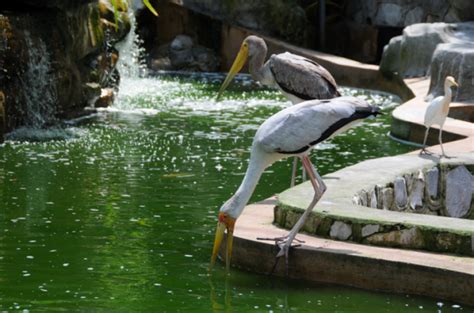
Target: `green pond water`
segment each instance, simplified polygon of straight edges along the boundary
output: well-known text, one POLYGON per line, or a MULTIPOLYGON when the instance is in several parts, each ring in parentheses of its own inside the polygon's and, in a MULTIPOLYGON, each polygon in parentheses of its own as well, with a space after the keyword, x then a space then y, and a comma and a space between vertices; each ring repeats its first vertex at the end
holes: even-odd
MULTIPOLYGON (((202 82, 183 79, 162 78, 123 81, 119 99, 114 107, 73 123, 62 131, 20 131, 10 135, 11 140, 0 147, 0 311, 33 312, 122 312, 137 311, 160 312, 415 312, 454 312, 469 309, 436 299, 378 293, 343 287, 279 279, 233 269, 227 277, 219 263, 211 277, 207 272, 218 208, 238 187, 246 169, 252 137, 261 122, 288 104, 277 92, 260 89, 245 81, 227 92, 223 102, 213 102, 218 86, 212 79, 202 82), (30 141, 14 141, 28 134, 30 141), (58 138, 64 139, 35 141, 42 138, 58 138)), ((313 153, 313 159, 320 172, 324 174, 365 159, 408 152, 409 148, 387 138, 390 114, 385 114, 318 146, 313 153)), ((265 172, 251 200, 258 201, 288 188, 291 166, 291 160, 277 162, 265 172)), ((391 110, 395 100, 388 96, 372 95, 370 99, 391 110)), ((346 89, 344 93, 369 97, 369 93, 346 89)))

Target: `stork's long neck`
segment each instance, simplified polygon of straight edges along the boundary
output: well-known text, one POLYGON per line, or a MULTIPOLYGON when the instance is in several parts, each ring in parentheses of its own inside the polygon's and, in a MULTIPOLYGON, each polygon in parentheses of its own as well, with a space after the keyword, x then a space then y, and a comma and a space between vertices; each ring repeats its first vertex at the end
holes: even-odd
POLYGON ((248 202, 263 172, 270 162, 266 159, 264 154, 260 152, 253 148, 252 150, 251 157, 246 173, 240 186, 236 192, 223 206, 220 210, 227 213, 234 218, 238 218, 241 214, 245 206, 248 202))
POLYGON ((251 75, 254 80, 261 81, 263 78, 263 67, 265 60, 267 52, 267 48, 266 45, 261 45, 259 50, 254 54, 250 56, 249 61, 249 71, 251 75))

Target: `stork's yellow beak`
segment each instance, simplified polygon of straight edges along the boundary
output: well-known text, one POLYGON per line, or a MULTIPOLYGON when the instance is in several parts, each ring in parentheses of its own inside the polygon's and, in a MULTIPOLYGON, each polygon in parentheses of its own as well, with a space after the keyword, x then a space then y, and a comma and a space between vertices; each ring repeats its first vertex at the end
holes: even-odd
POLYGON ((242 68, 246 62, 248 57, 248 45, 245 41, 241 46, 241 47, 237 56, 229 72, 220 88, 216 101, 219 101, 219 99, 224 91, 235 76, 242 68))
POLYGON ((226 213, 220 212, 218 219, 219 219, 216 230, 214 243, 209 270, 211 270, 213 267, 217 258, 218 252, 224 236, 225 230, 227 230, 227 235, 226 256, 226 268, 228 272, 230 268, 230 263, 232 252, 233 236, 233 232, 235 223, 235 219, 227 215, 226 213))

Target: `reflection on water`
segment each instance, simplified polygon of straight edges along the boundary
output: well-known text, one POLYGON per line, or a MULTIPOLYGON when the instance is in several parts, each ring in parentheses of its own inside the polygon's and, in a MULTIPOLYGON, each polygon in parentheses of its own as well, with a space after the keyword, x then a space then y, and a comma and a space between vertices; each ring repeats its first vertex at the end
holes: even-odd
MULTIPOLYGON (((436 311, 438 306, 436 300, 367 292, 353 289, 280 280, 234 270, 228 278, 218 265, 213 277, 209 277, 207 272, 217 209, 237 188, 245 172, 252 137, 259 124, 273 113, 288 105, 276 92, 255 88, 248 84, 230 91, 226 96, 230 99, 217 104, 213 101, 218 85, 172 79, 141 79, 128 82, 116 106, 80 121, 66 131, 76 134, 69 139, 34 142, 8 142, 0 147, 0 309, 12 311, 134 311, 173 312, 179 311, 216 312, 286 312, 290 311, 393 312, 436 311)), ((317 147, 313 157, 321 173, 327 173, 363 159, 406 152, 408 148, 387 139, 389 114, 385 114, 317 147)), ((288 188, 291 162, 282 161, 275 164, 266 171, 251 201, 262 199, 288 188)), ((389 108, 393 102, 390 98, 377 96, 377 101, 389 108)), ((457 309, 446 303, 441 310, 446 313, 457 309)))

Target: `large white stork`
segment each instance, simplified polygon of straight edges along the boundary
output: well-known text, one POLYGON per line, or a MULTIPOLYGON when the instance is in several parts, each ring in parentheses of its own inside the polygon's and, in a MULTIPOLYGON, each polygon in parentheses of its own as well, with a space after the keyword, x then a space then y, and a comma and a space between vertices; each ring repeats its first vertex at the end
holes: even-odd
MULTIPOLYGON (((328 99, 340 96, 335 79, 327 70, 316 62, 307 58, 287 52, 280 54, 274 54, 265 62, 267 51, 267 46, 264 40, 259 37, 251 35, 247 37, 242 43, 238 54, 218 93, 217 101, 234 77, 242 68, 249 59, 249 71, 253 79, 258 81, 264 85, 278 89, 294 104, 309 100, 318 99, 328 99)), ((297 159, 295 158, 293 165, 291 184, 293 187, 295 176, 297 159)))
POLYGON ((302 161, 303 165, 307 172, 315 192, 314 197, 307 209, 287 236, 278 241, 280 249, 276 259, 284 255, 288 265, 288 252, 292 242, 310 212, 326 190, 326 186, 312 164, 308 156, 310 149, 318 143, 342 131, 366 117, 379 114, 379 109, 358 98, 350 97, 339 97, 334 99, 324 100, 315 100, 303 102, 287 108, 273 115, 262 124, 257 131, 253 141, 249 163, 246 173, 240 186, 234 195, 224 203, 219 212, 214 244, 211 260, 211 269, 214 264, 226 229, 227 231, 227 242, 226 265, 229 270, 232 250, 233 235, 234 225, 250 198, 263 171, 270 165, 276 161, 291 156, 299 157, 302 161))
POLYGON ((426 110, 424 118, 424 125, 426 126, 426 130, 423 143, 423 147, 419 154, 427 153, 426 147, 426 143, 430 127, 435 124, 439 125, 440 128, 439 133, 439 138, 438 138, 441 148, 442 152, 442 156, 447 157, 444 150, 442 142, 442 132, 444 124, 449 112, 449 107, 452 98, 452 94, 451 87, 454 86, 459 87, 455 80, 452 76, 446 76, 444 84, 444 96, 439 96, 432 100, 426 110))

